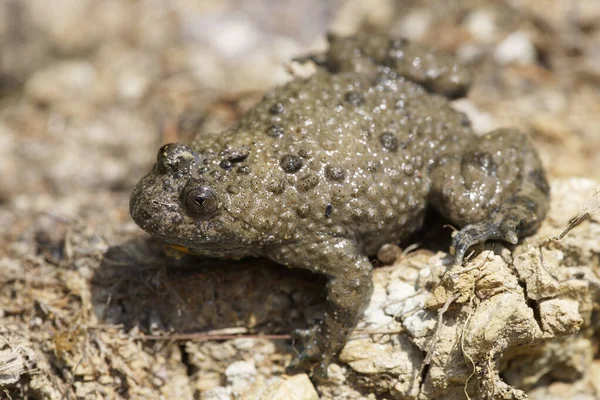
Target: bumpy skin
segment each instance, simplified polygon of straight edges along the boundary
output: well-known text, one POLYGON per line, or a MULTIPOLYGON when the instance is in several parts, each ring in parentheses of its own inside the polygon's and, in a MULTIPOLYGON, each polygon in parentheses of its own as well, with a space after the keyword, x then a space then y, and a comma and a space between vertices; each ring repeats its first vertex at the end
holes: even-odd
POLYGON ((306 269, 328 276, 326 314, 319 326, 305 332, 306 349, 289 367, 293 370, 314 368, 322 376, 331 358, 343 346, 372 295, 371 265, 367 257, 385 243, 397 242, 421 226, 426 208, 432 205, 462 229, 452 240, 458 264, 469 247, 489 239, 501 239, 512 243, 536 230, 546 213, 550 191, 537 155, 524 136, 512 130, 497 130, 482 137, 474 136, 467 117, 449 107, 447 98, 466 94, 472 76, 449 56, 408 42, 372 36, 344 38, 330 36, 330 51, 320 58, 323 68, 309 79, 298 79, 266 93, 263 100, 245 115, 237 126, 209 140, 199 136, 191 145, 173 144, 161 147, 153 170, 132 191, 130 214, 140 227, 169 244, 185 247, 194 254, 221 257, 265 256, 289 267, 306 269))

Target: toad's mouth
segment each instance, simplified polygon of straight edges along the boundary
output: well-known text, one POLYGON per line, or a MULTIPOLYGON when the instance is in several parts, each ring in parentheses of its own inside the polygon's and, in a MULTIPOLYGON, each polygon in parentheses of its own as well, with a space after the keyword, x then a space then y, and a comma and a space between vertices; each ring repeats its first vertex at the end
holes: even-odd
POLYGON ((209 243, 198 245, 188 247, 188 246, 175 245, 166 243, 166 248, 172 251, 176 254, 179 253, 188 254, 196 256, 201 256, 221 258, 239 259, 254 254, 251 252, 247 252, 245 246, 240 245, 228 244, 226 253, 224 252, 223 243, 209 243))

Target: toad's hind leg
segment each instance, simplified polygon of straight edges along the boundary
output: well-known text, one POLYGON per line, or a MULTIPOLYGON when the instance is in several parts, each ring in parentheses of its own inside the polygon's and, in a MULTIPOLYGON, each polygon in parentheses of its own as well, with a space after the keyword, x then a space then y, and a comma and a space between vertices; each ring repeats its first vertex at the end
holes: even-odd
POLYGON ((304 351, 287 367, 290 373, 312 369, 315 376, 322 378, 326 377, 327 365, 346 342, 366 307, 373 291, 372 275, 372 266, 366 256, 360 253, 354 241, 345 238, 323 237, 309 243, 294 243, 275 250, 268 256, 280 263, 296 268, 307 269, 328 277, 325 314, 321 323, 312 329, 302 332, 304 343, 304 351))
POLYGON ((519 239, 536 231, 546 214, 549 201, 549 187, 536 151, 524 135, 517 131, 508 129, 500 129, 474 139, 461 154, 443 158, 431 170, 432 189, 430 195, 431 204, 452 222, 463 228, 453 237, 452 246, 456 255, 456 264, 461 264, 466 251, 473 245, 493 238, 516 244, 519 239))

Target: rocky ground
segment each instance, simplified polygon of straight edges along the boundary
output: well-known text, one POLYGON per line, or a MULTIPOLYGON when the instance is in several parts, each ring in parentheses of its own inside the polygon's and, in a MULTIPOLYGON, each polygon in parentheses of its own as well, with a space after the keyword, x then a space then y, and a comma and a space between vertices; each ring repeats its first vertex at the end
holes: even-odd
POLYGON ((454 0, 220 1, 88 0, 11 0, 0 2, 0 398, 25 399, 316 399, 493 398, 600 399, 599 323, 600 227, 597 213, 600 184, 600 57, 600 3, 589 0, 454 0), (268 88, 291 79, 290 58, 325 46, 324 33, 328 28, 343 35, 358 31, 383 32, 429 43, 454 52, 474 69, 477 80, 468 98, 455 101, 455 107, 467 113, 479 134, 500 126, 515 126, 530 135, 541 155, 552 183, 552 212, 539 233, 510 251, 499 244, 477 251, 463 269, 449 268, 445 227, 431 225, 427 234, 394 261, 382 253, 374 276, 376 292, 359 328, 330 371, 330 382, 311 381, 307 375, 284 376, 284 367, 296 353, 288 332, 318 319, 323 307, 323 280, 310 274, 282 269, 262 259, 235 262, 168 256, 162 245, 141 232, 127 215, 130 188, 151 166, 160 143, 187 140, 197 133, 217 132, 234 123, 268 88), (591 213, 576 224, 572 221, 583 209, 591 213), (572 226, 563 238, 554 237, 572 226))

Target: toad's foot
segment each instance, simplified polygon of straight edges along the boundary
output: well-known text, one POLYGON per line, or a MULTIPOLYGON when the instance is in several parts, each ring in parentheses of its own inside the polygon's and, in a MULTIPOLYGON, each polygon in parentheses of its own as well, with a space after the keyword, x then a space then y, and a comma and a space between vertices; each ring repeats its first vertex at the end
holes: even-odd
POLYGON ((305 329, 297 330, 292 333, 293 338, 302 342, 304 350, 290 363, 286 369, 286 373, 293 374, 304 372, 310 370, 313 377, 319 380, 323 380, 327 379, 327 368, 331 359, 331 355, 323 352, 318 342, 319 332, 319 325, 309 329, 305 329))
POLYGON ((514 220, 503 221, 499 223, 487 220, 466 226, 454 235, 452 242, 451 249, 455 255, 455 264, 461 265, 468 249, 472 246, 490 240, 502 240, 512 244, 518 244, 517 225, 514 220))

